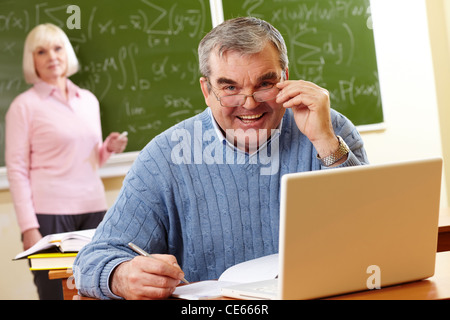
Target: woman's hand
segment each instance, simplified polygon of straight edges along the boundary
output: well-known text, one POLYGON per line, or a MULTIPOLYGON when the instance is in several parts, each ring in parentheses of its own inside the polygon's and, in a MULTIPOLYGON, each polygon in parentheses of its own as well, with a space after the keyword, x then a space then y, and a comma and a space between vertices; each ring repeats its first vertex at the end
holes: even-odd
POLYGON ((24 251, 27 250, 39 241, 42 237, 41 233, 40 233, 39 229, 33 228, 35 229, 29 229, 22 233, 23 241, 23 247, 24 251))
POLYGON ((128 139, 126 135, 121 135, 120 133, 116 132, 112 132, 108 137, 107 151, 116 153, 120 153, 124 151, 127 145, 128 139))

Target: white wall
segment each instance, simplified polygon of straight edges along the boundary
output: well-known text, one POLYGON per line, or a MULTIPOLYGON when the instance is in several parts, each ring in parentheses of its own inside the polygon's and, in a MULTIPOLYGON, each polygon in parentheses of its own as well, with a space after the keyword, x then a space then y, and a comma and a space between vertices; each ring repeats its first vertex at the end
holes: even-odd
MULTIPOLYGON (((379 132, 363 133, 369 160, 374 164, 415 159, 426 157, 442 156, 442 151, 435 83, 428 30, 428 24, 425 0, 371 0, 371 9, 373 17, 375 40, 383 107, 386 123, 386 129, 379 132)), ((446 187, 443 181, 441 205, 447 206, 446 187)))

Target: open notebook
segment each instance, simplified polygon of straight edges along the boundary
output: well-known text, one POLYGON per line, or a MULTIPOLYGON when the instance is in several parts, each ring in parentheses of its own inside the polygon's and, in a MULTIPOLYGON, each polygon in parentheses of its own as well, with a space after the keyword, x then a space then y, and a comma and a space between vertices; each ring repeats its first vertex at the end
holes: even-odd
POLYGON ((42 237, 37 243, 27 250, 20 253, 15 256, 14 260, 22 259, 34 254, 46 252, 50 251, 66 253, 64 252, 76 252, 80 251, 83 246, 90 242, 95 233, 96 229, 88 229, 77 231, 52 234, 42 237))
POLYGON ((202 281, 189 284, 177 287, 173 295, 175 297, 192 300, 205 299, 209 299, 221 296, 221 288, 240 283, 247 283, 276 278, 279 272, 278 267, 279 265, 278 254, 274 254, 241 263, 231 267, 224 271, 218 280, 202 281))

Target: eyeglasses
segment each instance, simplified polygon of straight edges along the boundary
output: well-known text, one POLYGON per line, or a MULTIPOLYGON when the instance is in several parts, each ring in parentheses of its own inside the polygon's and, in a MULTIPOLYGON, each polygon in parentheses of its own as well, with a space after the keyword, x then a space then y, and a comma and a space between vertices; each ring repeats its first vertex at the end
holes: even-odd
MULTIPOLYGON (((247 97, 252 97, 256 102, 260 102, 269 101, 275 99, 279 91, 279 89, 273 83, 270 87, 256 91, 252 94, 249 95, 243 94, 226 95, 220 97, 212 90, 216 98, 220 103, 224 107, 238 107, 244 105, 246 101, 247 97)), ((207 81, 212 88, 214 88, 208 79, 207 81)), ((221 90, 216 88, 215 88, 217 90, 221 90)))

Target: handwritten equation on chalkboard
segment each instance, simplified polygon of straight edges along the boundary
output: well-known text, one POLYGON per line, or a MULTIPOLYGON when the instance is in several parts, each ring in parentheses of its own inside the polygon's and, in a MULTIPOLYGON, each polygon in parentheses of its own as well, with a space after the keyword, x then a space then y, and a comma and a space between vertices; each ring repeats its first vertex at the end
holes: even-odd
POLYGON ((208 0, 198 0, 186 2, 172 1, 131 0, 124 3, 102 0, 95 1, 75 0, 65 4, 57 0, 49 0, 34 4, 17 2, 0 3, 0 110, 3 116, 1 126, 3 139, 4 115, 14 97, 29 87, 23 80, 22 69, 22 56, 25 37, 32 28, 39 24, 49 22, 59 26, 66 32, 74 48, 80 63, 80 70, 70 78, 76 84, 93 92, 100 101, 103 131, 105 136, 110 132, 127 130, 129 134, 128 151, 139 150, 154 136, 174 124, 201 111, 206 107, 200 89, 198 80, 200 76, 198 69, 197 47, 200 40, 212 27, 208 0))
POLYGON ((272 23, 282 34, 286 41, 289 58, 289 75, 291 79, 302 79, 311 81, 329 90, 333 107, 347 116, 357 125, 375 124, 383 122, 382 104, 380 90, 370 7, 370 0, 331 0, 327 1, 305 0, 257 0, 235 1, 223 1, 225 19, 243 15, 259 17, 272 23))

